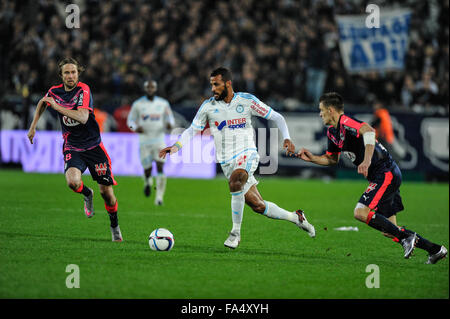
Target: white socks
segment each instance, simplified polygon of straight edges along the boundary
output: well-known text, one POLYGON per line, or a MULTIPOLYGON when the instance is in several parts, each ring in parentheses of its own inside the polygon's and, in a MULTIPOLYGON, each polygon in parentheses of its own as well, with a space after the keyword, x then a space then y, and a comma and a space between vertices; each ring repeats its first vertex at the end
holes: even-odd
POLYGON ((162 202, 165 191, 167 178, 164 174, 158 174, 156 177, 156 200, 161 200, 162 202))
POLYGON ((262 214, 268 217, 274 219, 281 219, 293 222, 293 223, 297 223, 298 221, 298 217, 294 212, 290 212, 283 209, 278 206, 274 203, 268 201, 264 201, 266 205, 266 209, 264 213, 262 214))
MULTIPOLYGON (((242 224, 244 207, 245 203, 245 199, 243 191, 239 191, 237 192, 232 192, 231 204, 232 216, 233 227, 231 232, 240 234, 241 224, 242 224)), ((266 211, 262 214, 265 216, 273 219, 277 219, 286 220, 296 224, 298 223, 298 216, 294 212, 290 212, 283 209, 278 206, 274 203, 268 201, 264 201, 266 206, 266 211)))
POLYGON ((231 201, 232 219, 233 225, 232 232, 240 234, 241 223, 242 223, 244 207, 245 203, 245 199, 243 191, 239 191, 237 192, 232 192, 231 194, 232 196, 231 201))

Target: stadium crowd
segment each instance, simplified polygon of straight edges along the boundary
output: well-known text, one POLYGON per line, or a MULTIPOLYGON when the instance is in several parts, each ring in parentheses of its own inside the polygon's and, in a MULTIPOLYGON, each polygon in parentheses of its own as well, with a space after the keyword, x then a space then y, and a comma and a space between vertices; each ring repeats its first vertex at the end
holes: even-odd
POLYGON ((80 28, 68 29, 64 23, 68 15, 62 2, 49 0, 25 1, 1 0, 0 7, 1 95, 15 93, 22 96, 34 93, 42 95, 52 85, 57 84, 57 63, 60 58, 70 56, 77 58, 87 68, 81 79, 90 85, 97 105, 111 112, 120 105, 129 103, 142 93, 143 79, 150 75, 159 82, 158 94, 168 99, 172 105, 198 106, 202 99, 210 95, 208 72, 221 64, 233 70, 235 90, 250 92, 279 109, 301 103, 312 104, 324 90, 340 92, 348 103, 365 105, 377 98, 390 107, 400 107, 412 109, 416 106, 426 109, 429 105, 441 105, 448 114, 449 53, 448 1, 414 1, 410 0, 378 1, 379 5, 391 5, 411 8, 413 12, 410 28, 410 41, 407 53, 405 72, 377 73, 350 75, 344 70, 338 44, 338 31, 334 16, 338 14, 364 14, 368 1, 316 0, 295 1, 249 0, 222 2, 212 1, 157 0, 149 1, 72 1, 80 7, 80 28), (108 104, 112 96, 117 101, 114 105, 108 104))

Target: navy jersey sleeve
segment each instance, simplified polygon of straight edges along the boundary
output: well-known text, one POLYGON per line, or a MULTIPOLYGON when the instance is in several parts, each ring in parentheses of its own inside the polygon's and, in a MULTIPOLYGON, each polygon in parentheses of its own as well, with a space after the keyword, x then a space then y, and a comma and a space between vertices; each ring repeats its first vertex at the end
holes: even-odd
POLYGON ((336 154, 340 154, 342 150, 333 140, 336 140, 333 135, 332 128, 330 127, 327 132, 327 138, 328 136, 327 144, 328 142, 327 147, 326 153, 327 155, 336 154))

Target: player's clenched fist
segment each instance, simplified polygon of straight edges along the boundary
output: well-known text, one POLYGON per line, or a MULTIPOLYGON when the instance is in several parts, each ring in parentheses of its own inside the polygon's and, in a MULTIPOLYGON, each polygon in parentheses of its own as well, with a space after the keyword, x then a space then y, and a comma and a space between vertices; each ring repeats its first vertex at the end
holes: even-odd
POLYGON ((285 139, 283 145, 283 147, 286 151, 286 155, 290 156, 295 155, 295 146, 290 139, 285 139))
POLYGON ((31 144, 33 144, 33 140, 36 132, 36 129, 32 128, 30 128, 27 134, 28 139, 29 139, 31 144))
POLYGON ((367 177, 368 173, 368 169, 369 169, 371 163, 370 162, 368 163, 364 161, 357 167, 357 169, 358 173, 364 175, 362 176, 367 177))

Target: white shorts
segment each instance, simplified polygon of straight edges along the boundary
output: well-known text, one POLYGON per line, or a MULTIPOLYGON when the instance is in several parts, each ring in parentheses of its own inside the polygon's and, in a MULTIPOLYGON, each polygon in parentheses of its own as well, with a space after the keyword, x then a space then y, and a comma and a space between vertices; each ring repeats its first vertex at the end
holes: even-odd
POLYGON ((144 169, 144 170, 148 169, 152 166, 152 162, 154 161, 163 163, 167 160, 159 157, 159 151, 165 147, 165 145, 163 144, 152 144, 150 145, 140 145, 140 157, 141 163, 144 169))
POLYGON ((260 159, 259 155, 256 151, 252 151, 241 154, 234 159, 228 162, 221 165, 224 174, 228 180, 234 170, 239 169, 245 169, 248 174, 248 178, 243 190, 244 196, 251 187, 259 183, 253 175, 257 168, 259 164, 259 159, 260 159))

